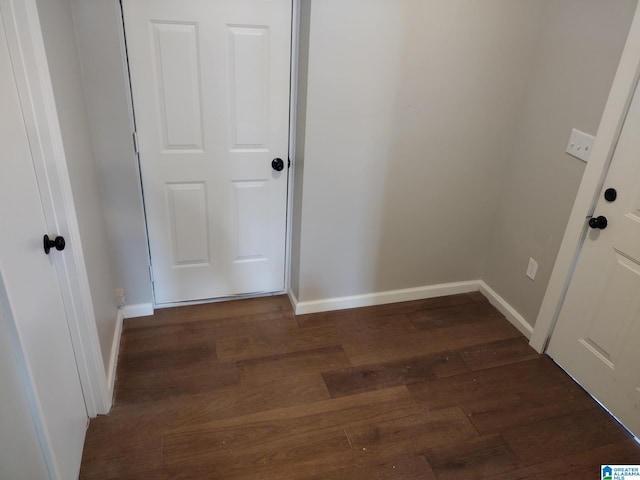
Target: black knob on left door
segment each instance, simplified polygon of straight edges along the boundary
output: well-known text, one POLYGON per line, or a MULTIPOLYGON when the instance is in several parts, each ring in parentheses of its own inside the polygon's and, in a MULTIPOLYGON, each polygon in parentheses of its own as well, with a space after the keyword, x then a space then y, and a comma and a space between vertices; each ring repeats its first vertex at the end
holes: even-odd
POLYGON ((54 248, 59 251, 63 251, 66 245, 65 239, 61 236, 57 236, 54 240, 50 240, 49 236, 45 234, 43 238, 43 245, 45 254, 49 254, 51 248, 54 248))
POLYGON ((274 159, 273 159, 271 164, 273 169, 277 171, 282 171, 284 168, 284 161, 280 158, 276 158, 274 159))
POLYGON ((588 223, 590 228, 595 229, 604 229, 608 226, 608 221, 606 217, 602 216, 597 216, 599 217, 594 217, 590 218, 588 223))
POLYGON ((617 198, 617 190, 614 188, 607 188, 604 193, 604 198, 609 202, 614 202, 617 198))

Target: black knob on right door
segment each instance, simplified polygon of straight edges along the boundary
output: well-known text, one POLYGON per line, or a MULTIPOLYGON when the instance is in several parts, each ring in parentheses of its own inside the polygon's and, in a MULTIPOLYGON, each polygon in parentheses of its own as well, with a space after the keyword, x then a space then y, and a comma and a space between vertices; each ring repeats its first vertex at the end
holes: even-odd
POLYGON ((274 159, 273 159, 271 164, 273 169, 277 171, 282 171, 284 168, 284 161, 280 158, 276 158, 274 159))

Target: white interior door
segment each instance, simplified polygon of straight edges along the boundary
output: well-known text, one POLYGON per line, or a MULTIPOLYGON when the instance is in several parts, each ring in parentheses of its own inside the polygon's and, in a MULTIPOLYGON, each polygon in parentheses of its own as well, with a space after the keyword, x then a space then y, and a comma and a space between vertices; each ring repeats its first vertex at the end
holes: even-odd
POLYGON ((595 228, 589 229, 564 303, 547 352, 627 426, 635 435, 640 436, 640 94, 636 90, 606 181, 594 214, 605 217, 608 221, 605 229, 595 228), (605 200, 605 191, 610 188, 616 189, 617 197, 614 201, 605 200))
POLYGON ((31 480, 48 478, 48 471, 31 414, 27 395, 20 377, 20 365, 15 357, 8 320, 0 305, 0 386, 0 433, 0 478, 16 480, 31 480))
POLYGON ((284 288, 287 182, 291 23, 291 0, 124 0, 123 6, 154 281, 155 299, 157 304, 280 290, 284 288), (279 172, 272 167, 273 158, 282 158, 284 169, 279 172))
MULTIPOLYGON (((3 319, 13 332, 12 345, 16 357, 23 360, 20 376, 27 387, 31 413, 35 423, 50 475, 54 478, 67 479, 78 477, 87 423, 87 415, 53 256, 67 253, 54 251, 48 257, 43 250, 43 236, 46 232, 46 224, 20 103, 8 51, 3 24, 0 16, 0 136, 2 151, 2 168, 0 175, 0 298, 3 319)), ((3 429, 0 433, 3 442, 25 438, 28 432, 12 432, 3 429)), ((12 405, 3 401, 0 405, 3 416, 15 414, 7 409, 12 405)))

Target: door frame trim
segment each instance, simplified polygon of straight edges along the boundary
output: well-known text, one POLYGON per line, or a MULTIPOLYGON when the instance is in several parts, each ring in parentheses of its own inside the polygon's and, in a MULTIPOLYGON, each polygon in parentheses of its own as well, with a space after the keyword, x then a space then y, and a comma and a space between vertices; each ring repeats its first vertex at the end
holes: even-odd
POLYGON ((286 217, 285 251, 284 268, 284 286, 283 291, 278 293, 286 294, 290 291, 291 275, 291 262, 293 222, 294 194, 294 184, 296 161, 295 155, 296 151, 297 94, 298 92, 298 66, 299 44, 300 8, 300 0, 291 0, 291 29, 290 62, 290 93, 289 130, 289 148, 288 157, 291 163, 288 172, 286 217))
POLYGON ((37 8, 36 0, 0 0, 8 46, 30 146, 48 231, 65 236, 72 247, 63 255, 53 255, 61 291, 88 416, 92 417, 109 412, 112 402, 102 358, 95 317, 80 234, 53 91, 37 8))
POLYGON ((532 334, 530 345, 540 353, 546 350, 565 299, 582 246, 586 236, 587 228, 585 217, 593 214, 620 136, 640 75, 640 5, 636 10, 621 58, 600 123, 591 155, 578 190, 556 261, 554 266, 532 334))

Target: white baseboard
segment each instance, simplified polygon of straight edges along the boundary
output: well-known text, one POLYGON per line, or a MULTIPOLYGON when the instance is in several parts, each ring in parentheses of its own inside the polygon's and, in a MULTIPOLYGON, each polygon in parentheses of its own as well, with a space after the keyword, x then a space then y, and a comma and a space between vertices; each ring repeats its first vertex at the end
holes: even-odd
POLYGON ((479 291, 487 298, 489 302, 501 312, 506 318, 511 323, 528 339, 531 338, 533 331, 533 327, 508 303, 481 279, 479 282, 479 291))
POLYGON ((425 299, 443 296, 480 291, 493 306, 497 308, 514 327, 518 329, 526 338, 530 339, 534 328, 505 300, 482 280, 473 281, 459 282, 443 284, 353 296, 332 298, 314 301, 300 302, 291 289, 287 292, 294 309, 296 315, 354 308, 425 299))
POLYGON ((118 309, 115 329, 111 348, 108 371, 107 374, 107 385, 109 390, 110 398, 113 398, 116 373, 117 363, 124 318, 122 307, 118 309))
MULTIPOLYGON (((479 291, 525 336, 530 339, 534 328, 506 301, 482 280, 472 280, 474 281, 457 282, 381 292, 351 296, 338 297, 312 301, 299 301, 290 288, 287 293, 294 309, 296 315, 315 313, 386 304, 425 299, 443 296, 479 291)), ((122 308, 124 319, 153 315, 154 309, 151 303, 128 305, 122 308)))
POLYGON ((127 305, 123 307, 123 315, 125 319, 139 317, 149 316, 154 314, 154 309, 152 303, 145 303, 141 304, 127 305))
POLYGON ((289 290, 289 294, 296 315, 354 308, 378 305, 423 299, 479 291, 479 279, 474 281, 458 282, 390 291, 352 296, 332 298, 321 300, 301 302, 297 300, 294 294, 289 290))

